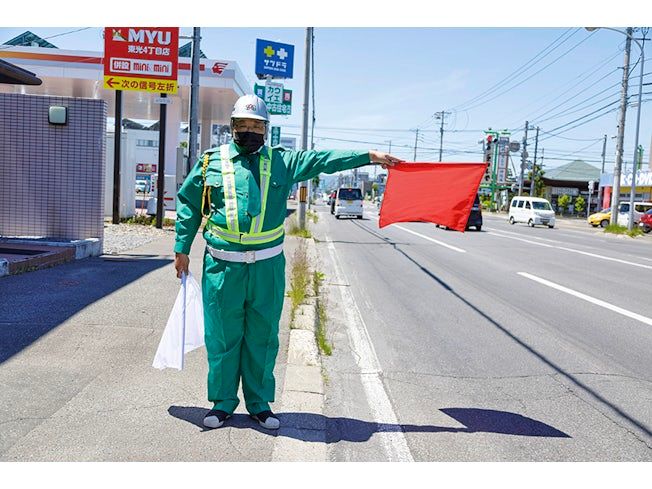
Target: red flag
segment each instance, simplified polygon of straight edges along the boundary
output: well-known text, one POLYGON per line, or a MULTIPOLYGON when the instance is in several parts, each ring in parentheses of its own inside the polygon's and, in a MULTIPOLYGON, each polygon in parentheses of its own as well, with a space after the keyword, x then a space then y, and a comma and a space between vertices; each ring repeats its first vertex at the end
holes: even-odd
POLYGON ((397 222, 433 222, 463 232, 466 227, 470 211, 486 168, 486 163, 400 163, 390 168, 387 183, 380 211, 379 228, 397 222))

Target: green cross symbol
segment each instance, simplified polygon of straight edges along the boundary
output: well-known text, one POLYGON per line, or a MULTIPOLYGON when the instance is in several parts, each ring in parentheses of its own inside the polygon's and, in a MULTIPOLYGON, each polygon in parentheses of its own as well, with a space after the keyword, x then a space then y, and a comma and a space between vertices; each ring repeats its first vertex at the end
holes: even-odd
POLYGON ((270 57, 274 55, 275 53, 274 49, 270 46, 268 46, 264 49, 264 53, 265 53, 267 57, 270 57))

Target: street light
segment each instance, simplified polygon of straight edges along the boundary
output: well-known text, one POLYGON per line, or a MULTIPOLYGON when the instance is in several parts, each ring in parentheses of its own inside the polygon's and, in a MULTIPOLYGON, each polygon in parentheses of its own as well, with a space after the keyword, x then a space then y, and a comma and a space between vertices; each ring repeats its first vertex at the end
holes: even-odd
MULTIPOLYGON (((632 173, 632 178, 629 203, 629 209, 628 230, 632 231, 634 223, 634 200, 636 189, 637 165, 637 156, 639 141, 639 136, 642 92, 644 68, 644 43, 647 31, 643 33, 643 37, 638 39, 634 38, 630 33, 613 28, 607 27, 586 27, 586 31, 593 31, 599 29, 611 30, 623 34, 629 39, 635 42, 641 51, 640 60, 640 71, 639 84, 638 101, 636 125, 633 166, 632 173)), ((612 216, 617 215, 618 211, 618 201, 619 195, 612 196, 612 216)), ((616 175, 614 171, 614 188, 619 188, 615 181, 616 175)))

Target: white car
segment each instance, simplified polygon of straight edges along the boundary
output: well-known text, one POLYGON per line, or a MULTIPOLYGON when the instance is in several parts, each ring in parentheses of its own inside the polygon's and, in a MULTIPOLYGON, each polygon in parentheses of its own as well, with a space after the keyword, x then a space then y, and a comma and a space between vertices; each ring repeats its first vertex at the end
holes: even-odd
MULTIPOLYGON (((643 214, 652 208, 652 202, 634 202, 634 210, 633 214, 635 227, 639 223, 643 214)), ((618 224, 624 226, 628 226, 629 220, 629 214, 630 206, 628 201, 626 202, 620 202, 618 210, 618 224)))
POLYGON ((533 228, 536 225, 546 225, 550 228, 553 228, 555 224, 555 214, 550 204, 546 199, 526 196, 517 196, 512 199, 509 210, 509 223, 514 224, 518 222, 526 223, 533 228))
POLYGON ((334 216, 338 219, 342 216, 353 216, 359 219, 363 219, 363 198, 361 190, 359 188, 349 187, 342 187, 337 190, 334 205, 334 216))

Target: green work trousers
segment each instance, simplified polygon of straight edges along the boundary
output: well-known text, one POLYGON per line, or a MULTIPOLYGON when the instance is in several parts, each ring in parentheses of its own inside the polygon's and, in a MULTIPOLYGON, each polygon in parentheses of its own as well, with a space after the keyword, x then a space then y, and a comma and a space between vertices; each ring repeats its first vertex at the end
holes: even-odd
POLYGON ((283 253, 251 264, 225 261, 214 258, 205 252, 202 283, 205 329, 205 341, 209 366, 208 377, 208 400, 214 403, 214 408, 232 414, 239 404, 238 388, 241 377, 247 412, 255 414, 270 409, 269 403, 274 401, 275 381, 273 371, 279 347, 278 331, 285 291, 285 258, 283 253))

